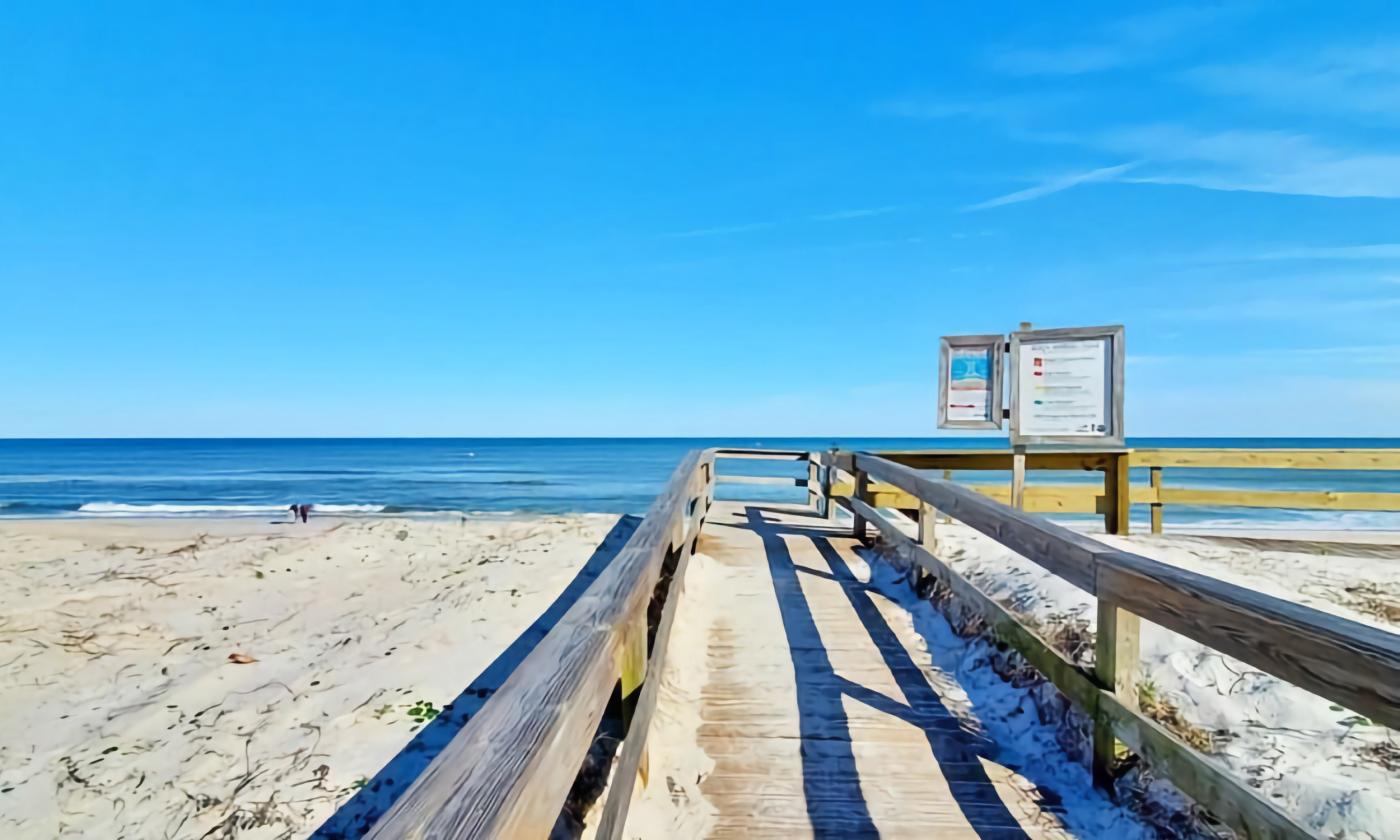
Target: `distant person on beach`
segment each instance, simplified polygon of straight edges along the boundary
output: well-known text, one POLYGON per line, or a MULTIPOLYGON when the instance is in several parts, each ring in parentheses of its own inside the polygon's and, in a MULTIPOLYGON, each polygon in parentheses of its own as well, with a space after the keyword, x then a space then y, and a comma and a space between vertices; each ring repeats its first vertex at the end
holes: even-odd
POLYGON ((299 514, 299 507, 296 503, 289 505, 289 509, 291 516, 291 520, 293 523, 297 522, 299 514))
POLYGON ((309 504, 301 504, 299 507, 299 512, 301 520, 304 524, 308 521, 309 513, 312 506, 309 504))

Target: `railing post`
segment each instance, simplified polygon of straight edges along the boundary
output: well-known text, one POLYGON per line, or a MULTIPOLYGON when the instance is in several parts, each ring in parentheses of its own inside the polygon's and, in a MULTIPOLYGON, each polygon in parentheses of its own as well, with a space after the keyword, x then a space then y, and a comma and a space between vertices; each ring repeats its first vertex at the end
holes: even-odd
POLYGON ((1129 535, 1130 494, 1129 475, 1129 458, 1127 453, 1111 454, 1104 469, 1104 499, 1105 533, 1116 535, 1129 535))
POLYGON ((819 472, 818 465, 813 453, 809 453, 807 464, 807 484, 808 504, 814 512, 818 512, 821 497, 818 486, 818 480, 819 472))
MULTIPOLYGON (((1140 618, 1101 597, 1097 600, 1097 625, 1095 647, 1095 677, 1101 688, 1111 691, 1129 709, 1138 709, 1137 687, 1140 656, 1139 642, 1140 618)), ((1094 709, 1092 770, 1095 783, 1104 790, 1112 791, 1114 781, 1113 770, 1117 744, 1109 717, 1100 709, 1094 709)))
POLYGON ((1018 510, 1024 510, 1025 473, 1026 469, 1026 455, 1024 447, 1017 446, 1013 456, 1013 466, 1011 492, 1011 506, 1018 510))
POLYGON ((1151 517, 1151 534, 1161 534, 1163 529, 1162 516, 1163 518, 1162 504, 1160 497, 1162 486, 1162 467, 1154 466, 1149 469, 1150 484, 1153 490, 1153 500, 1150 507, 1151 517))
POLYGON ((829 521, 834 521, 837 517, 837 508, 832 493, 832 488, 836 471, 835 456, 837 450, 834 446, 827 454, 822 472, 821 485, 824 502, 824 516, 829 521))
MULTIPOLYGON (((852 498, 865 502, 868 498, 869 478, 867 473, 857 467, 853 467, 853 485, 852 498)), ((853 504, 852 511, 854 517, 853 534, 856 540, 863 543, 866 539, 867 533, 866 520, 856 509, 853 504)))
MULTIPOLYGON (((918 532, 919 545, 930 554, 936 556, 936 528, 937 510, 932 504, 919 499, 918 532)), ((927 572, 922 565, 916 565, 916 580, 922 580, 927 572)))

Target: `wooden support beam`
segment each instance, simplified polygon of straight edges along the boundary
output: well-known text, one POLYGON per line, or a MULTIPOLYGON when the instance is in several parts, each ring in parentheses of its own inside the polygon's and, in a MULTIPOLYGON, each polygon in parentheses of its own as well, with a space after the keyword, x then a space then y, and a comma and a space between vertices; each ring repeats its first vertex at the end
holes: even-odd
POLYGON ((825 452, 822 457, 821 483, 823 502, 823 513, 826 520, 834 522, 837 517, 837 505, 835 504, 833 488, 835 478, 836 468, 833 463, 825 452))
POLYGON ((1152 502, 1150 507, 1151 523, 1150 529, 1152 534, 1161 534, 1163 530, 1163 515, 1161 498, 1162 482, 1162 468, 1158 466, 1149 467, 1149 481, 1156 500, 1152 502))
POLYGON ((1025 510, 1024 500, 1026 471, 1026 454, 1023 448, 1019 448, 1013 455, 1012 470, 1012 480, 1010 493, 1011 497, 1011 506, 1019 510, 1025 510))
POLYGON ((1381 449, 1350 448, 1342 449, 1132 449, 1131 458, 1133 467, 1234 468, 1337 470, 1381 470, 1400 471, 1400 448, 1381 449))
MULTIPOLYGON (((870 453, 884 459, 920 470, 949 470, 1006 471, 1012 469, 1013 453, 1010 449, 989 450, 885 451, 870 453)), ((1116 453, 1129 450, 1055 450, 1026 452, 1028 471, 1049 470, 1102 470, 1116 453)))
POLYGON ((1129 482, 1129 457, 1124 453, 1113 458, 1105 470, 1104 496, 1106 504, 1104 510, 1106 534, 1129 535, 1130 506, 1131 490, 1129 482))
POLYGON ((807 479, 785 476, 770 476, 727 474, 720 474, 715 479, 720 483, 734 483, 774 485, 794 487, 805 487, 807 479))
MULTIPOLYGON (((1124 708, 1134 711, 1138 709, 1137 688, 1140 659, 1139 639, 1140 623, 1138 617, 1102 597, 1097 600, 1097 616, 1095 676, 1100 688, 1113 693, 1124 708)), ((1095 783, 1105 790, 1112 791, 1117 740, 1114 735, 1113 717, 1096 707, 1094 714, 1092 770, 1095 783)))
POLYGON ((919 501, 918 507, 919 545, 932 554, 936 554, 936 547, 937 543, 935 530, 938 511, 929 502, 919 501))
POLYGON ((1272 491, 1205 489, 1172 487, 1159 489, 1158 497, 1163 504, 1332 510, 1400 511, 1400 493, 1388 492, 1272 491))

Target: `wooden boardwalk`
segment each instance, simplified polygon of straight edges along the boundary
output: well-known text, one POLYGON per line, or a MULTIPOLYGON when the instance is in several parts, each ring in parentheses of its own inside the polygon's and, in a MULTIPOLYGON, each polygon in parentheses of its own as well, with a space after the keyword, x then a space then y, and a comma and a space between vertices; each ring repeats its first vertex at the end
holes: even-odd
POLYGON ((1007 770, 980 757, 992 753, 944 703, 944 695, 960 696, 944 675, 924 669, 913 629, 862 583, 864 564, 855 554, 849 526, 839 530, 804 507, 717 502, 702 533, 699 550, 721 568, 705 600, 718 617, 709 636, 699 745, 716 763, 700 790, 718 812, 712 837, 1059 837, 1058 822, 1007 770))
MULTIPOLYGON (((936 670, 907 614, 869 586, 852 534, 877 532, 984 626, 1000 647, 1014 651, 1091 722, 1093 783, 1111 790, 1125 750, 1241 836, 1272 839, 1321 836, 1243 778, 1199 752, 1138 708, 1139 622, 1149 621, 1383 725, 1400 730, 1400 635, 1131 553, 929 473, 936 470, 1001 469, 1014 452, 819 452, 720 448, 692 451, 682 460, 623 549, 526 655, 496 692, 376 821, 366 838, 546 837, 571 812, 560 812, 575 787, 612 699, 620 696, 625 729, 596 825, 599 840, 657 836, 778 837, 1061 837, 1058 800, 996 762, 1024 760, 983 740, 965 693, 951 675, 936 670), (937 558, 932 541, 936 515, 958 520, 1093 597, 1097 605, 1093 668, 1072 661, 1033 627, 937 558), (669 702, 689 704, 664 737, 685 769, 697 744, 707 756, 694 783, 712 811, 685 812, 707 821, 705 831, 637 833, 627 823, 638 781, 668 809, 681 802, 669 778, 647 781, 651 719, 669 702), (713 502, 720 482, 806 488, 808 505, 713 502), (806 463, 807 477, 718 472, 718 459, 806 463), (682 696, 661 691, 670 665, 693 678, 682 696), (687 564, 698 552, 703 585, 687 607, 687 564), (678 614, 691 608, 712 619, 694 636, 678 614), (854 520, 838 527, 815 509, 849 511, 854 520), (673 627, 685 642, 667 659, 673 627)), ((1316 467, 1312 452, 1228 450, 1160 453, 1118 450, 1038 453, 1025 468, 1102 471, 1104 478, 1102 506, 1108 533, 1126 533, 1130 467, 1316 467)), ((1332 494, 1321 500, 1255 496, 1258 503, 1383 509, 1391 500, 1332 494)), ((1346 468, 1395 469, 1400 450, 1351 450, 1334 454, 1346 468)), ((1188 502, 1165 493, 1159 472, 1152 472, 1152 505, 1188 502)))

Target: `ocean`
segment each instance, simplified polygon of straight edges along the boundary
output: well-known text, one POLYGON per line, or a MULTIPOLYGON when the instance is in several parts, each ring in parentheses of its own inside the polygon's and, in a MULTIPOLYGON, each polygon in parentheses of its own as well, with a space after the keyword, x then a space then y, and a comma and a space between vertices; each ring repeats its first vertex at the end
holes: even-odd
MULTIPOLYGON (((0 517, 284 516, 290 503, 312 503, 318 515, 430 514, 444 512, 644 512, 685 451, 711 446, 825 449, 834 445, 849 449, 993 448, 1005 443, 988 437, 936 438, 354 439, 126 439, 0 440, 0 517)), ((1167 470, 1166 481, 1173 486, 1400 492, 1400 473, 1287 470, 1167 470)), ((1400 513, 1166 507, 1167 525, 1400 529, 1400 513)), ((1400 447, 1400 439, 1277 439, 1140 438, 1128 442, 1140 447, 1400 447)), ((720 485, 717 497, 802 500, 805 490, 756 485, 720 485)), ((720 472, 805 476, 800 463, 737 461, 720 464, 720 472)), ((1091 482, 1100 480, 1095 473, 1032 473, 1031 481, 1091 482)), ((1010 481, 1007 473, 964 473, 954 478, 982 482, 1010 481)), ((1138 506, 1132 518, 1145 522, 1147 508, 1138 506)))

